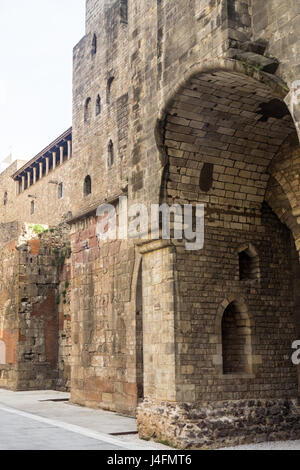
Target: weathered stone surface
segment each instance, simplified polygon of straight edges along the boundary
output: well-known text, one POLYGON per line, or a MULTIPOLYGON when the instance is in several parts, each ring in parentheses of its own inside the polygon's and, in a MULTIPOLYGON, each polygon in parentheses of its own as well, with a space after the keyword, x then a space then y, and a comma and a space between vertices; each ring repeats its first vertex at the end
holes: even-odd
POLYGON ((295 401, 285 400, 274 400, 268 401, 264 400, 213 402, 184 405, 180 404, 164 403, 157 404, 150 400, 145 400, 138 410, 138 428, 140 436, 145 439, 152 439, 158 441, 166 441, 175 447, 188 450, 193 449, 212 449, 243 444, 277 440, 298 439, 300 435, 299 412, 299 407, 295 401))
POLYGON ((291 360, 291 343, 299 337, 300 227, 299 153, 300 107, 295 97, 300 70, 299 2, 232 0, 224 2, 213 0, 131 1, 121 7, 119 0, 87 0, 85 37, 74 47, 72 157, 48 173, 17 197, 11 175, 18 173, 19 162, 0 176, 0 187, 5 203, 0 214, 3 282, 0 291, 1 322, 0 339, 6 343, 8 363, 2 366, 0 386, 16 387, 19 379, 24 387, 71 387, 72 402, 135 415, 137 408, 141 436, 163 440, 184 448, 200 448, 262 440, 299 437, 299 411, 294 404, 299 397, 299 376, 291 360), (96 235, 98 205, 110 201, 119 213, 118 196, 127 195, 130 203, 197 204, 205 205, 205 241, 203 250, 187 251, 182 240, 115 241, 99 242, 96 235), (19 252, 14 241, 23 222, 55 225, 69 213, 71 253, 70 260, 53 255, 45 244, 65 249, 65 234, 39 240, 25 239, 19 252), (61 181, 64 186, 63 198, 59 199, 56 190, 61 181), (28 195, 35 201, 36 211, 31 215, 28 195), (58 299, 54 307, 54 291, 58 299))

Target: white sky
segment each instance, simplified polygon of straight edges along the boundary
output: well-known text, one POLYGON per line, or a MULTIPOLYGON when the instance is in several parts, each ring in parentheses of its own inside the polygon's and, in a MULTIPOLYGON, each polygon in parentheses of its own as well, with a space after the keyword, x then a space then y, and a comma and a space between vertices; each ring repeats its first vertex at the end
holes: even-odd
POLYGON ((30 159, 68 128, 72 123, 72 49, 84 34, 85 10, 85 0, 0 0, 0 163, 12 151, 14 159, 19 158, 30 159))

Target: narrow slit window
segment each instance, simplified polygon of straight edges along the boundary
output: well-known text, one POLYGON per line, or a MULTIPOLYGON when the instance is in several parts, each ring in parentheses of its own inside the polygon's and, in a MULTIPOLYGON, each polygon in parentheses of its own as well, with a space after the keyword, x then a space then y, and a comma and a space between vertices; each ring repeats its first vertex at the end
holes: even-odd
POLYGON ((108 146, 108 168, 112 168, 112 167, 114 164, 114 145, 111 139, 108 146))
POLYGON ((120 13, 121 23, 128 24, 128 0, 120 0, 120 13))
POLYGON ((108 80, 107 85, 107 97, 106 95, 107 100, 107 104, 110 104, 111 100, 112 89, 112 85, 114 81, 114 77, 110 77, 108 80))
POLYGON ((63 183, 60 183, 58 186, 58 198, 61 199, 63 198, 63 183))
POLYGON ((97 116, 101 114, 101 100, 100 95, 98 95, 96 101, 96 116, 97 116))
POLYGON ((94 57, 96 55, 97 51, 97 37, 95 33, 93 36, 92 44, 91 53, 92 57, 94 57))
POLYGON ((84 195, 87 196, 91 194, 92 190, 92 187, 91 178, 88 174, 88 177, 87 175, 84 181, 84 195))
POLYGON ((84 117, 84 121, 87 122, 90 120, 90 114, 91 102, 91 98, 87 98, 86 103, 85 101, 84 117))

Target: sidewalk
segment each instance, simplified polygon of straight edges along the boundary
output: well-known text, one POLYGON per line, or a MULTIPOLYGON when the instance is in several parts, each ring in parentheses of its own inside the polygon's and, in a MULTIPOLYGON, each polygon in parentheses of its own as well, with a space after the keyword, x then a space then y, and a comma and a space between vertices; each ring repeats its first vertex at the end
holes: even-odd
POLYGON ((16 392, 0 390, 0 412, 1 416, 0 449, 51 449, 55 448, 64 449, 92 449, 115 450, 151 450, 168 449, 166 446, 138 439, 135 419, 104 411, 90 409, 72 405, 68 402, 70 394, 54 391, 16 392), (26 439, 30 430, 30 440, 26 439))

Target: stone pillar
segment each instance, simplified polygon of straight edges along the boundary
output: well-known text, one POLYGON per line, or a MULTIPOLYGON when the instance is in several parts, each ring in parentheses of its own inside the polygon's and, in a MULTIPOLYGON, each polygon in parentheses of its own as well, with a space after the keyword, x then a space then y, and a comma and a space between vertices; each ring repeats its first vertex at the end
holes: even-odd
POLYGON ((53 164, 53 169, 57 168, 56 167, 56 152, 52 152, 53 164))
POLYGON ((35 166, 33 169, 33 184, 36 184, 37 178, 37 169, 35 166))
POLYGON ((22 185, 21 192, 24 192, 25 188, 25 176, 24 175, 20 178, 22 178, 22 185))
POLYGON ((64 147, 62 146, 60 146, 60 165, 64 164, 63 163, 64 149, 64 147))
POLYGON ((174 260, 173 247, 169 246, 169 241, 163 241, 159 240, 148 243, 139 250, 143 255, 143 314, 144 348, 144 394, 145 398, 157 403, 162 402, 172 402, 176 401, 176 383, 175 378, 176 374, 175 363, 175 330, 174 283, 175 283, 173 266, 174 260))
POLYGON ((71 140, 69 140, 67 141, 68 149, 68 161, 72 156, 72 144, 71 140))
POLYGON ((46 164, 46 177, 49 173, 49 157, 47 157, 45 158, 46 164))
POLYGON ((31 181, 31 173, 29 172, 27 172, 27 186, 28 188, 32 185, 30 183, 31 181))
POLYGON ((18 178, 16 181, 15 179, 16 189, 16 195, 20 194, 21 190, 20 192, 20 184, 18 178))
POLYGON ((40 178, 41 179, 43 175, 43 164, 41 161, 39 164, 40 178))

